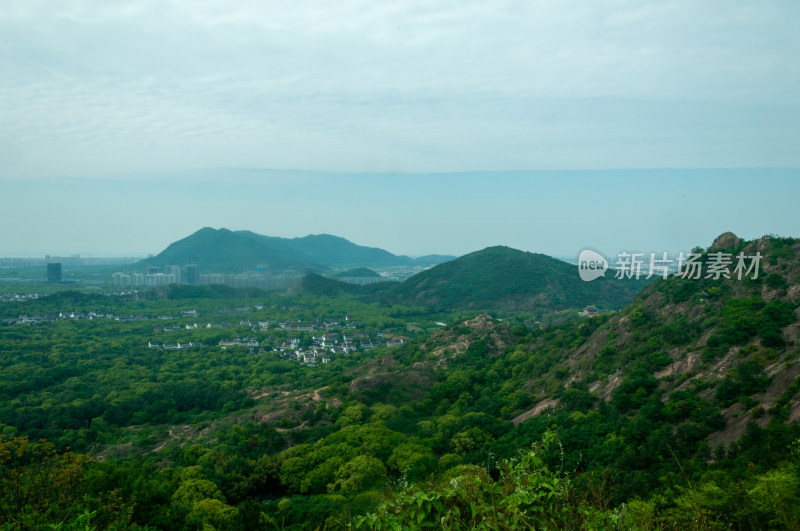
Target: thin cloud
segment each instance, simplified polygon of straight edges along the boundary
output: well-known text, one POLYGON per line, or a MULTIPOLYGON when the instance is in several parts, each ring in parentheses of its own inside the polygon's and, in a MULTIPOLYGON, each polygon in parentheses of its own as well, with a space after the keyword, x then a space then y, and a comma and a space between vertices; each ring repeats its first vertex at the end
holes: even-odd
POLYGON ((34 175, 106 174, 119 169, 149 171, 210 166, 277 167, 362 171, 438 171, 491 169, 798 166, 800 153, 788 146, 800 139, 800 65, 796 60, 800 44, 793 22, 800 13, 796 1, 755 5, 733 2, 691 2, 647 3, 619 0, 589 3, 554 1, 489 3, 475 1, 335 2, 124 2, 78 1, 55 3, 11 0, 0 5, 0 65, 4 74, 0 81, 0 173, 5 180, 34 175))

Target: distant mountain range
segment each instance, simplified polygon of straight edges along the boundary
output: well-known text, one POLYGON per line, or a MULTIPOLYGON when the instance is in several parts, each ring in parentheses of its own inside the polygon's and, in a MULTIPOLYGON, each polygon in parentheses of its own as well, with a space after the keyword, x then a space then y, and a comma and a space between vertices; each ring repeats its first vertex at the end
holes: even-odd
POLYGON ((363 287, 352 286, 316 275, 305 277, 302 289, 324 295, 331 295, 341 292, 350 292, 388 304, 400 304, 430 307, 436 309, 458 309, 524 311, 548 313, 594 305, 602 309, 618 309, 629 304, 647 283, 643 280, 615 280, 611 270, 605 276, 590 282, 583 282, 578 275, 576 266, 542 254, 530 253, 502 246, 496 246, 474 252, 419 273, 400 283, 387 282, 363 287))
POLYGON ((225 228, 215 229, 206 227, 185 238, 173 243, 156 256, 143 260, 141 264, 157 266, 196 264, 204 271, 225 273, 232 272, 244 272, 263 267, 275 272, 291 269, 303 272, 309 268, 317 272, 326 272, 334 268, 361 267, 428 266, 451 260, 455 257, 443 255, 430 255, 415 259, 402 255, 398 256, 382 249, 357 245, 343 238, 327 234, 313 235, 297 238, 285 238, 265 236, 248 231, 231 231, 225 228))
POLYGON ((290 239, 260 235, 250 231, 204 228, 170 245, 161 253, 140 263, 155 266, 197 264, 202 271, 225 273, 244 272, 262 268, 277 273, 290 269, 302 273, 310 271, 334 277, 330 278, 313 275, 306 277, 302 289, 321 294, 331 294, 347 291, 383 303, 425 306, 437 309, 500 310, 549 313, 592 305, 607 309, 618 309, 630 303, 647 282, 628 280, 614 280, 612 271, 592 282, 583 282, 577 274, 576 266, 545 255, 526 252, 502 246, 491 247, 456 258, 450 256, 434 255, 415 259, 396 255, 382 249, 357 245, 341 237, 323 234, 290 239), (361 287, 341 282, 333 278, 378 276, 375 272, 366 269, 393 266, 434 266, 401 282, 384 282, 361 287), (337 275, 333 269, 345 270, 337 275))

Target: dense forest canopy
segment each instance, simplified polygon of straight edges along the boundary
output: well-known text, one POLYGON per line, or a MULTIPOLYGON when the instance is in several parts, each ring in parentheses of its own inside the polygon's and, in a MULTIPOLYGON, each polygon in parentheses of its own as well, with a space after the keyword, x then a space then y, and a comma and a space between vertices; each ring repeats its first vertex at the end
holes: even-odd
POLYGON ((63 529, 206 529, 471 528, 694 528, 791 529, 800 525, 800 366, 798 362, 799 242, 785 237, 738 243, 729 252, 764 255, 758 278, 670 278, 650 283, 625 309, 580 319, 576 311, 548 325, 533 314, 486 307, 455 309, 381 302, 349 290, 305 291, 290 295, 216 287, 169 287, 138 294, 108 296, 70 291, 0 306, 0 490, 0 517, 6 529, 39 529, 51 524, 63 529))

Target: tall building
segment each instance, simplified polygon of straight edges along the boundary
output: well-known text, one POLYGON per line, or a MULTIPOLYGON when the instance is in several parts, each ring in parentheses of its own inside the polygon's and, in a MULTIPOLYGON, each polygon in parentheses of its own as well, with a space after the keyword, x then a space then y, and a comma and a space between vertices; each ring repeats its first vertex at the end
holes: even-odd
POLYGON ((154 275, 159 273, 160 271, 159 267, 155 266, 149 266, 148 269, 147 274, 150 275, 154 275))
POLYGON ((199 269, 198 265, 194 264, 190 264, 185 267, 186 274, 185 277, 185 283, 191 285, 198 285, 200 280, 199 269))
POLYGON ((144 281, 145 286, 161 286, 170 284, 175 282, 174 276, 161 273, 154 274, 150 274, 144 276, 144 281))
POLYGON ((62 276, 61 263, 60 262, 56 263, 47 263, 47 278, 48 282, 61 282, 62 276))
POLYGON ((174 277, 168 283, 176 283, 180 284, 182 279, 181 271, 181 267, 177 265, 167 265, 165 268, 165 272, 167 275, 171 275, 174 277))
POLYGON ((131 275, 119 272, 113 274, 114 286, 130 286, 132 282, 131 275))

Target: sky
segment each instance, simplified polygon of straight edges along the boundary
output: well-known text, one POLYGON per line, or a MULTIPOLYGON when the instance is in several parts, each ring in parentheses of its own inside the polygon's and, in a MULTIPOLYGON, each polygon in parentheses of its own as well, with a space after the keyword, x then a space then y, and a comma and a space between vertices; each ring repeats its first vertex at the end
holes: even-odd
POLYGON ((669 251, 707 244, 727 229, 749 238, 768 233, 800 236, 800 60, 800 2, 598 0, 452 1, 185 1, 5 0, 0 3, 0 256, 150 254, 206 225, 287 237, 329 233, 400 254, 461 254, 497 244, 559 256, 573 256, 583 247, 669 251))

